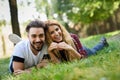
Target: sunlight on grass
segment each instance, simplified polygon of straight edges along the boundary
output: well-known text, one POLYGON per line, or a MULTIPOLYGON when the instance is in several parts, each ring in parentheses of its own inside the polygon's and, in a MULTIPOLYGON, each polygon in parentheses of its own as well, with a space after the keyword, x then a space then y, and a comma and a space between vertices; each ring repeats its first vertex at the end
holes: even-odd
MULTIPOLYGON (((97 55, 94 55, 84 59, 78 60, 76 60, 72 62, 63 63, 55 65, 53 64, 49 64, 46 68, 35 70, 37 69, 33 69, 33 71, 29 74, 23 74, 15 77, 11 75, 7 72, 7 70, 9 60, 8 58, 6 59, 0 60, 0 68, 1 72, 0 73, 2 80, 119 80, 120 78, 120 44, 119 46, 120 42, 114 41, 110 41, 109 44, 110 46, 105 48, 97 53, 97 55), (3 74, 5 71, 7 75, 5 76, 3 76, 3 74)), ((114 35, 119 33, 120 31, 115 31, 117 32, 113 32, 105 34, 95 36, 91 36, 87 38, 81 39, 81 42, 87 46, 91 48, 92 47, 100 40, 102 36, 106 36, 108 38, 114 34, 114 35)))
POLYGON ((112 36, 117 34, 120 33, 120 30, 112 32, 105 34, 108 36, 112 36))

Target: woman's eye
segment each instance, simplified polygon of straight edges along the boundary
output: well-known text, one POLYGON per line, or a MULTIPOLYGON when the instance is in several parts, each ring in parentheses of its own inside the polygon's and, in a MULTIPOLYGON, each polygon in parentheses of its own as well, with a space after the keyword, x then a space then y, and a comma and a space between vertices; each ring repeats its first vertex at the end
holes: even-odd
POLYGON ((56 32, 57 31, 60 29, 56 28, 56 32))
POLYGON ((53 34, 55 32, 50 32, 50 34, 53 34))

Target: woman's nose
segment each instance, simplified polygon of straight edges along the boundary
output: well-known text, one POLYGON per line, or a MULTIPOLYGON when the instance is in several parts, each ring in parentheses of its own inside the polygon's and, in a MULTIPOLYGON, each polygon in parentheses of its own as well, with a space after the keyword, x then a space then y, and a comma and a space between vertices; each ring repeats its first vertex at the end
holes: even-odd
POLYGON ((56 30, 55 35, 59 35, 59 34, 56 30))

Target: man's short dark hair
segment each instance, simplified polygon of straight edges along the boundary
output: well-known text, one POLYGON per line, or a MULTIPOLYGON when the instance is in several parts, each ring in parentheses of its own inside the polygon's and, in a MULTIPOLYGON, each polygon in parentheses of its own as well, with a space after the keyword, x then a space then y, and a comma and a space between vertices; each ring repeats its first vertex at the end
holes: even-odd
POLYGON ((45 26, 45 23, 43 21, 35 20, 33 21, 32 21, 28 24, 26 28, 26 32, 29 32, 30 28, 43 28, 44 30, 45 26))

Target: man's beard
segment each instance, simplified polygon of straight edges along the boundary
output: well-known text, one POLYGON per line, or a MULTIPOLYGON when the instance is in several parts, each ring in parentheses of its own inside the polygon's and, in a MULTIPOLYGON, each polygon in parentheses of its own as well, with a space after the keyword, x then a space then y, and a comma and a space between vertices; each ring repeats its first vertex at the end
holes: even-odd
POLYGON ((39 51, 41 50, 44 44, 43 42, 35 42, 32 44, 30 41, 31 46, 34 50, 39 51), (41 43, 42 44, 40 49, 39 47, 38 50, 33 44, 35 44, 36 43, 41 43))

